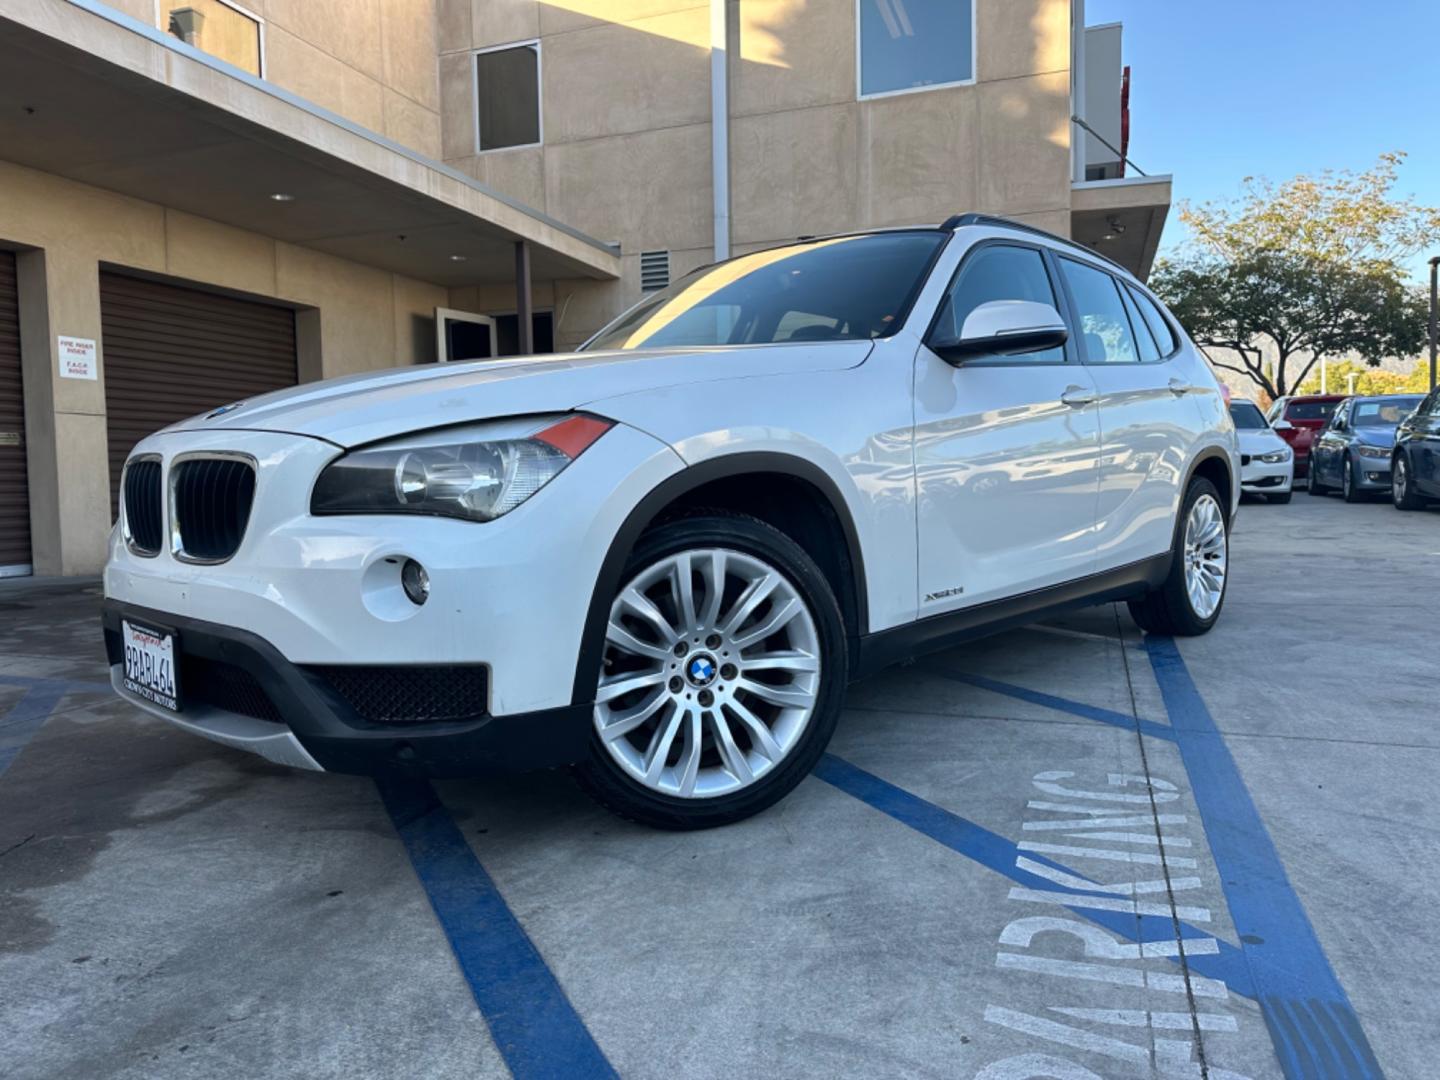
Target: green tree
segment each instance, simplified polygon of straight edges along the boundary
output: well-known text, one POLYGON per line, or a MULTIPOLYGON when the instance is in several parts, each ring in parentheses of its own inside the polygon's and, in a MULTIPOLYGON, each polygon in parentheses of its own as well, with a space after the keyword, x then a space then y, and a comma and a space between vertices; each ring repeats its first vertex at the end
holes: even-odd
POLYGON ((1245 177, 1239 198, 1232 203, 1180 204, 1179 220, 1190 229, 1196 245, 1223 260, 1232 261, 1261 250, 1315 257, 1359 268, 1376 264, 1395 265, 1440 239, 1440 210, 1393 194, 1405 153, 1383 153, 1374 167, 1362 173, 1326 171, 1316 177, 1298 176, 1278 185, 1262 178, 1245 177))
MULTIPOLYGON (((1353 392, 1358 395, 1428 393, 1430 388, 1428 360, 1422 358, 1416 361, 1407 373, 1373 369, 1346 361, 1330 364, 1327 371, 1327 389, 1332 392, 1349 393, 1350 376, 1355 376, 1353 392)), ((1295 387, 1295 393, 1310 394, 1320 393, 1320 377, 1318 371, 1312 371, 1309 377, 1295 387)))
POLYGON ((1374 367, 1387 357, 1413 355, 1425 340, 1428 304, 1420 291, 1404 285, 1395 269, 1380 264, 1357 268, 1338 261, 1300 254, 1262 250, 1228 260, 1205 255, 1158 265, 1151 283, 1214 366, 1246 375, 1272 399, 1294 391, 1322 358, 1355 355, 1374 367), (1267 340, 1272 347, 1267 358, 1264 344, 1267 340))
POLYGON ((1230 203, 1181 204, 1179 217, 1191 229, 1192 239, 1178 258, 1159 262, 1151 282, 1215 366, 1247 375, 1267 396, 1282 396, 1301 384, 1321 358, 1355 354, 1371 367, 1390 357, 1414 355, 1425 338, 1427 301, 1422 291, 1406 283, 1400 261, 1440 241, 1440 210, 1393 193, 1405 154, 1384 154, 1373 168, 1362 173, 1326 171, 1317 177, 1300 176, 1279 184, 1247 177, 1239 197, 1230 203))

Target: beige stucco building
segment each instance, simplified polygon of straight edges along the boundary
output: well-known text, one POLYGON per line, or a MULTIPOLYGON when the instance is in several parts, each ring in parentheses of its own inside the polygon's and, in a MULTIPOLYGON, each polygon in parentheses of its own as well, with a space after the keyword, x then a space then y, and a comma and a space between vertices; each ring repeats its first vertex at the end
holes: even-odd
POLYGON ((935 223, 960 210, 999 213, 1087 242, 1143 274, 1153 259, 1170 201, 1169 177, 1122 178, 1120 101, 1102 87, 1120 81, 1117 27, 1086 34, 1080 0, 229 0, 0 0, 0 344, 0 573, 87 574, 101 567, 120 461, 138 436, 180 416, 291 382, 495 352, 573 348, 643 293, 704 263, 802 236, 881 225, 935 223))

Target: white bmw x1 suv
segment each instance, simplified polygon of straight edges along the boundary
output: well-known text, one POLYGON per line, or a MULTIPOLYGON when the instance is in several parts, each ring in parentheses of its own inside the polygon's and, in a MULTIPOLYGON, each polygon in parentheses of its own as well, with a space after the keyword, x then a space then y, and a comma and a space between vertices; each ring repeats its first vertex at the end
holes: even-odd
POLYGON ((609 809, 654 826, 691 829, 737 821, 778 801, 808 773, 831 738, 849 681, 905 658, 1074 606, 1124 599, 1147 631, 1198 635, 1216 622, 1227 587, 1228 532, 1239 496, 1237 439, 1215 378, 1175 320, 1133 276, 1083 247, 1005 220, 964 214, 939 226, 817 238, 705 267, 643 300, 573 354, 402 369, 323 382, 217 409, 146 438, 128 459, 105 579, 104 627, 114 687, 124 698, 197 734, 295 766, 345 772, 407 771, 439 777, 568 764, 609 809))

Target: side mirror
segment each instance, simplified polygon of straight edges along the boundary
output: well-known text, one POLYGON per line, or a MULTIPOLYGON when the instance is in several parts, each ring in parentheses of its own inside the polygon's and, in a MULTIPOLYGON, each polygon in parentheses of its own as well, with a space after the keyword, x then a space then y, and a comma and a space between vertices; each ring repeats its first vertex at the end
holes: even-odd
POLYGON ((1277 432, 1294 431, 1294 425, 1283 418, 1277 418, 1271 425, 1272 429, 1277 432))
POLYGON ((929 344, 930 348, 949 363, 958 366, 971 357, 988 354, 1014 354, 1047 350, 1063 345, 1068 338, 1068 330, 1056 309, 1048 304, 1029 301, 989 301, 976 307, 966 318, 958 340, 947 340, 944 335, 937 335, 929 344))

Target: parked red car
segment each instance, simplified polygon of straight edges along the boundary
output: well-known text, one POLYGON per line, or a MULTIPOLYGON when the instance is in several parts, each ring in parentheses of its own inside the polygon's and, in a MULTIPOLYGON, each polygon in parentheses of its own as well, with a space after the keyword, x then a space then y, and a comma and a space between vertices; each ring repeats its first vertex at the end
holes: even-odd
POLYGON ((1347 395, 1330 394, 1320 395, 1286 396, 1275 400, 1265 417, 1272 427, 1292 448, 1294 455, 1294 475, 1297 480, 1308 476, 1311 443, 1347 395))

